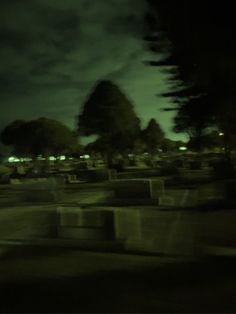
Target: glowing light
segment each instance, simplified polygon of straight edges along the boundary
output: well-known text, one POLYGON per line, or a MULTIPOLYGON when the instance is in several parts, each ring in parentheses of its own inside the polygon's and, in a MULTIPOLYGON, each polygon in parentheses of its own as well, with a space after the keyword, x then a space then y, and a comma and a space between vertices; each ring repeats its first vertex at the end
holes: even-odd
POLYGON ((59 157, 59 160, 64 161, 62 160, 66 160, 66 156, 63 155, 59 157))
POLYGON ((182 151, 186 151, 188 149, 186 148, 188 147, 183 146, 179 147, 179 150, 182 151))
POLYGON ((82 159, 89 159, 90 157, 90 155, 86 154, 79 157, 82 159))
POLYGON ((224 136, 224 134, 225 133, 221 132, 220 131, 219 136, 224 136))
POLYGON ((55 161, 56 159, 56 157, 52 156, 50 156, 49 159, 51 161, 55 161))
POLYGON ((21 160, 16 157, 12 156, 8 158, 8 161, 9 163, 18 162, 21 160))
POLYGON ((7 159, 9 163, 20 162, 27 162, 32 161, 32 158, 26 157, 20 158, 13 156, 12 156, 7 159))
POLYGON ((9 157, 8 160, 8 162, 11 162, 9 163, 14 162, 15 157, 9 157))

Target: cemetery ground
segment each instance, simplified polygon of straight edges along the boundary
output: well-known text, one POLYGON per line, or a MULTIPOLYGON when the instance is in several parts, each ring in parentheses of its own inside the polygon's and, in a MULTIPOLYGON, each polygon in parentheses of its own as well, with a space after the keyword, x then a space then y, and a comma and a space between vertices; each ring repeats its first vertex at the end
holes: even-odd
POLYGON ((224 312, 231 313, 236 311, 235 229, 236 217, 234 198, 234 181, 225 180, 215 181, 208 177, 207 172, 192 171, 186 171, 182 177, 170 176, 163 176, 137 171, 138 173, 124 172, 119 179, 104 180, 97 182, 67 184, 63 189, 63 194, 58 190, 27 188, 17 184, 1 184, 0 189, 0 287, 1 298, 0 311, 5 312, 148 312, 224 312), (114 223, 111 237, 111 229, 105 230, 112 220, 114 223))
POLYGON ((41 312, 69 313, 88 312, 131 313, 192 312, 213 312, 230 313, 235 312, 235 259, 225 258, 190 262, 175 258, 143 256, 124 254, 89 252, 68 249, 22 248, 1 260, 1 312, 28 312, 32 313, 41 312))

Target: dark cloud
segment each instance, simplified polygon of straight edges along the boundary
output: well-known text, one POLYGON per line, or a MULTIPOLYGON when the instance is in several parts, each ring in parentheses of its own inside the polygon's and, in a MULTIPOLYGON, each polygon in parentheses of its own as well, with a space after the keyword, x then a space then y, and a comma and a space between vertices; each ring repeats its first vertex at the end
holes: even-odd
MULTIPOLYGON (((158 119, 160 113, 160 108, 166 100, 156 98, 157 92, 165 90, 166 74, 160 74, 156 68, 150 68, 142 64, 144 60, 150 59, 150 54, 146 49, 142 40, 145 29, 144 17, 146 12, 146 0, 127 0, 20 0, 3 0, 0 4, 0 101, 2 108, 2 121, 9 121, 19 118, 32 118, 40 116, 49 116, 61 120, 73 127, 74 119, 94 84, 101 79, 111 79, 118 83, 127 93, 136 105, 137 113, 143 118, 144 124, 152 115, 158 119)), ((162 124, 166 131, 170 128, 170 118, 167 114, 162 117, 162 124)))

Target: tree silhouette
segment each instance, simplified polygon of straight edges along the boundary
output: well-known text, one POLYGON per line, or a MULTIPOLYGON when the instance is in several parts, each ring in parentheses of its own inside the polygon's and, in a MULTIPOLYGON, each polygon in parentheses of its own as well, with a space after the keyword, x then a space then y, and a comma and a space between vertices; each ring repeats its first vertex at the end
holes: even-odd
POLYGON ((219 131, 215 130, 213 130, 202 135, 200 139, 196 137, 194 137, 190 138, 190 139, 187 145, 188 145, 188 148, 194 151, 198 151, 199 149, 204 150, 204 149, 209 150, 213 150, 218 149, 216 150, 220 153, 222 153, 222 149, 224 145, 223 141, 223 137, 218 134, 220 134, 219 131), (199 140, 201 144, 200 148, 199 146, 199 140))
POLYGON ((115 152, 122 152, 127 149, 132 148, 135 140, 139 133, 140 129, 140 122, 134 111, 132 104, 124 94, 118 87, 117 85, 110 81, 100 81, 96 86, 93 92, 89 96, 78 118, 78 133, 83 136, 95 135, 99 135, 98 144, 104 147, 110 163, 115 152))
POLYGON ((147 39, 150 43, 150 48, 154 51, 164 53, 166 57, 159 62, 153 61, 149 64, 155 65, 172 74, 171 81, 176 83, 177 88, 164 95, 171 98, 176 105, 175 107, 179 112, 175 121, 177 122, 176 129, 180 131, 179 124, 185 125, 187 129, 194 128, 198 127, 198 134, 203 133, 205 128, 214 123, 215 126, 222 130, 225 135, 225 141, 226 154, 230 153, 231 134, 236 133, 235 124, 236 114, 234 108, 234 103, 236 99, 234 84, 236 77, 236 62, 235 58, 236 50, 235 39, 234 34, 236 29, 234 21, 234 16, 233 3, 229 2, 225 5, 207 0, 203 2, 182 0, 172 0, 160 1, 148 0, 153 12, 156 12, 156 16, 152 15, 147 18, 150 26, 150 35, 147 39), (199 114, 193 114, 196 110, 199 114), (202 124, 200 120, 205 120, 202 124))
POLYGON ((147 150, 152 154, 157 151, 158 145, 160 149, 160 146, 164 137, 164 133, 161 128, 160 126, 155 119, 151 118, 147 126, 141 133, 142 139, 145 144, 147 150))
POLYGON ((5 127, 1 133, 0 138, 3 143, 7 145, 12 145, 14 148, 14 153, 25 156, 29 155, 34 157, 40 154, 47 156, 54 154, 58 155, 63 153, 67 153, 71 152, 77 144, 77 140, 75 134, 71 130, 61 123, 55 120, 45 118, 41 118, 36 120, 26 121, 17 120, 5 127))

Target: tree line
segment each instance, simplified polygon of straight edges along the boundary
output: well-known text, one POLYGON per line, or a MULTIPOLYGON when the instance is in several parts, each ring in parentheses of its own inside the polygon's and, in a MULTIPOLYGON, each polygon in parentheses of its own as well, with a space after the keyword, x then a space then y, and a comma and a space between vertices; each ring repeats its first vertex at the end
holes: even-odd
MULTIPOLYGON (((174 131, 178 133, 183 132, 189 135, 189 148, 200 151, 204 148, 223 147, 226 159, 230 161, 232 148, 236 147, 236 112, 234 106, 235 99, 236 63, 235 57, 236 53, 235 36, 234 10, 233 3, 228 2, 224 6, 208 0, 203 2, 184 0, 167 0, 163 1, 147 0, 151 10, 147 16, 148 31, 145 39, 148 43, 150 50, 164 56, 161 61, 152 60, 147 63, 152 66, 156 66, 162 71, 170 73, 170 91, 162 95, 171 99, 174 106, 163 110, 175 110, 174 131)), ((166 139, 164 133, 155 119, 151 119, 145 129, 141 129, 140 120, 135 113, 132 103, 120 89, 112 81, 100 81, 89 96, 77 118, 77 130, 73 132, 59 122, 44 118, 31 121, 15 121, 6 127, 1 134, 1 141, 5 144, 13 146, 14 152, 18 154, 45 155, 61 153, 77 154, 81 147, 78 143, 78 136, 98 135, 97 140, 87 146, 88 150, 102 153, 110 163, 115 154, 120 153, 149 151, 152 155, 157 148, 169 150, 172 144, 170 140, 166 139)))
POLYGON ((77 117, 77 128, 74 132, 58 121, 46 118, 41 118, 29 121, 19 120, 14 121, 5 127, 0 134, 1 141, 6 145, 12 146, 13 150, 12 152, 18 156, 27 156, 36 157, 39 155, 47 156, 65 154, 73 156, 77 156, 84 150, 79 143, 79 136, 97 135, 97 140, 86 147, 87 151, 101 153, 108 163, 112 163, 114 156, 118 154, 137 153, 147 152, 151 154, 155 154, 158 148, 166 150, 173 148, 173 142, 171 140, 165 139, 165 135, 158 122, 153 117, 149 122, 146 128, 141 129, 140 124, 140 120, 135 113, 133 104, 120 89, 116 84, 110 81, 100 81, 88 97, 84 104, 81 111, 77 117))

